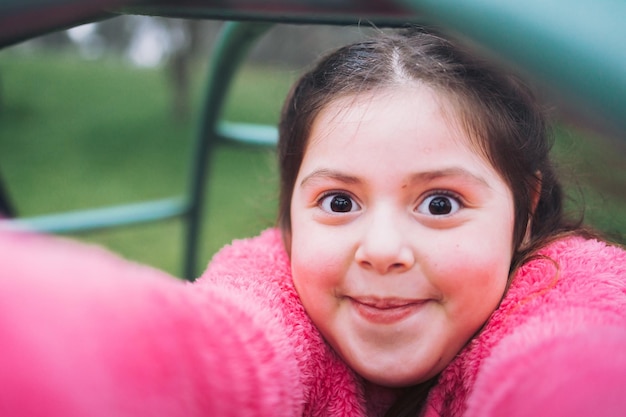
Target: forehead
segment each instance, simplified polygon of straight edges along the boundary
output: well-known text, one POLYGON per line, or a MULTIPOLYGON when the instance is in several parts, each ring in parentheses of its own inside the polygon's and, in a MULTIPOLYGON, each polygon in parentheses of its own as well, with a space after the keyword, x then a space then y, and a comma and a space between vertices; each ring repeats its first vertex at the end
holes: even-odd
POLYGON ((384 148, 410 145, 403 140, 414 139, 413 145, 435 148, 454 142, 459 145, 471 147, 472 142, 464 130, 458 113, 446 94, 440 92, 424 84, 413 82, 340 97, 325 105, 313 121, 305 150, 305 155, 313 148, 333 147, 335 152, 344 149, 351 152, 366 150, 376 144, 384 148), (367 137, 382 139, 377 141, 365 141, 367 137))
POLYGON ((501 181, 499 174, 481 152, 476 150, 472 140, 462 127, 453 107, 445 96, 426 86, 413 84, 396 88, 392 88, 343 97, 332 102, 321 111, 313 123, 309 140, 298 175, 298 185, 305 178, 317 172, 354 172, 376 183, 390 182, 406 183, 409 178, 425 178, 432 173, 453 172, 465 172, 477 178, 486 178, 488 183, 501 181))

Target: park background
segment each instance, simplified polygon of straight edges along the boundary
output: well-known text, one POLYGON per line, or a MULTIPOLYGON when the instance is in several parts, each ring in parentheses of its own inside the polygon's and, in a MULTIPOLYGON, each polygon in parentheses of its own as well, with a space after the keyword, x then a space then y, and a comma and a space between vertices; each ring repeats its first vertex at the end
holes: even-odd
MULTIPOLYGON (((0 50, 0 179, 20 217, 163 198, 181 194, 186 190, 194 139, 197 132, 210 55, 222 23, 132 16, 124 16, 56 33, 0 50)), ((224 112, 225 120, 275 124, 285 95, 293 81, 320 55, 337 46, 370 35, 377 30, 366 25, 345 27, 277 25, 257 43, 236 78, 224 112)), ((273 149, 220 143, 215 149, 207 192, 198 270, 209 261, 213 253, 233 239, 249 237, 274 224, 277 202, 277 172, 273 149)), ((585 130, 555 109, 555 158, 567 186, 568 210, 619 242, 626 243, 626 139, 605 137, 585 130)), ((181 220, 174 220, 77 234, 73 237, 108 247, 130 259, 150 264, 180 277, 184 234, 181 220)))

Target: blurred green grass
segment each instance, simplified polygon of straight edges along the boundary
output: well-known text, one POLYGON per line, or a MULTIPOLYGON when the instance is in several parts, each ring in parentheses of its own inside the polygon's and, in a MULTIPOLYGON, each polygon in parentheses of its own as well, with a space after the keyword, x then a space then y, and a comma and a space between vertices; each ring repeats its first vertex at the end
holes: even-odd
MULTIPOLYGON (((19 54, 4 50, 0 54, 0 173, 21 215, 35 215, 180 195, 185 190, 193 141, 199 115, 196 109, 188 123, 176 123, 171 115, 171 95, 163 69, 136 68, 120 60, 86 61, 73 56, 54 54, 19 54)), ((233 239, 254 235, 274 222, 277 192, 273 151, 222 144, 217 147, 207 197, 200 262, 206 264, 214 252, 233 239)), ((558 132, 556 152, 574 199, 570 206, 575 212, 584 197, 585 217, 593 225, 617 237, 626 233, 626 173, 624 167, 624 144, 617 144, 562 127, 558 132)), ((177 275, 181 272, 182 227, 179 220, 86 233, 76 236, 87 241, 105 245, 131 259, 150 264, 177 275)), ((238 76, 225 110, 225 119, 275 124, 283 99, 295 77, 294 71, 246 66, 238 76)), ((199 109, 203 94, 204 66, 198 65, 193 78, 193 108, 199 109)))
MULTIPOLYGON (((190 158, 199 115, 195 110, 187 123, 176 123, 171 115, 171 95, 163 69, 136 68, 117 60, 87 61, 64 55, 23 55, 4 50, 0 56, 0 173, 20 215, 28 216, 181 195, 186 190, 190 158)), ((200 258, 203 265, 216 250, 233 239, 254 235, 274 223, 276 202, 274 150, 218 145, 212 169, 213 180, 207 191, 208 206, 200 258)), ((79 234, 80 238, 108 246, 128 257, 180 275, 183 232, 180 220, 79 234)), ((291 74, 270 69, 244 69, 237 79, 225 113, 225 118, 260 123, 276 123, 281 103, 291 83, 291 74)), ((204 86, 204 67, 199 65, 193 76, 193 107, 199 110, 204 86)))

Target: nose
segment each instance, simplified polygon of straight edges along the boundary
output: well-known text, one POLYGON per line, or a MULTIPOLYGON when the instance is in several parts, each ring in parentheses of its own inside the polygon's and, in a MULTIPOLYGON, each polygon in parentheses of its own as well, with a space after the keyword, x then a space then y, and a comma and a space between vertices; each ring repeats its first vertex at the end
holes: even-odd
POLYGON ((411 242, 408 228, 404 225, 402 215, 387 212, 373 214, 369 222, 363 225, 363 229, 360 241, 355 254, 355 260, 362 268, 373 270, 380 274, 398 273, 411 269, 415 263, 415 254, 411 242))

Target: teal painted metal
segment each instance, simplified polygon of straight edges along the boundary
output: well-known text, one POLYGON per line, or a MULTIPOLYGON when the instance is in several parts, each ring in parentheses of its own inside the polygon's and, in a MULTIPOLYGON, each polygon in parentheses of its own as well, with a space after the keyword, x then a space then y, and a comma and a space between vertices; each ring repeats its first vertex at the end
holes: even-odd
MULTIPOLYGON (((256 40, 272 27, 272 23, 242 22, 230 22, 225 24, 210 60, 208 82, 203 109, 200 129, 197 136, 194 160, 190 171, 189 208, 186 237, 186 245, 183 277, 192 280, 196 274, 198 244, 202 226, 202 214, 204 203, 204 195, 211 157, 214 146, 222 134, 234 133, 238 137, 241 132, 240 125, 221 124, 220 119, 226 95, 239 66, 256 40)), ((251 129, 258 131, 250 137, 266 135, 267 128, 251 129)))
POLYGON ((156 221, 178 217, 187 212, 188 208, 185 200, 181 198, 173 198, 140 203, 115 206, 89 210, 67 212, 13 220, 0 220, 0 229, 10 229, 31 230, 50 233, 67 233, 129 225, 156 221))
POLYGON ((456 34, 487 52, 490 58, 512 65, 556 97, 559 105, 576 114, 577 121, 622 139, 626 138, 626 0, 543 0, 509 1, 495 0, 397 0, 401 3, 448 31, 456 34))
POLYGON ((217 133, 220 139, 230 141, 251 145, 272 147, 277 145, 278 139, 278 130, 276 126, 256 124, 246 123, 237 123, 225 121, 219 123, 217 127, 217 133))

